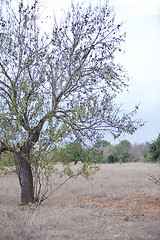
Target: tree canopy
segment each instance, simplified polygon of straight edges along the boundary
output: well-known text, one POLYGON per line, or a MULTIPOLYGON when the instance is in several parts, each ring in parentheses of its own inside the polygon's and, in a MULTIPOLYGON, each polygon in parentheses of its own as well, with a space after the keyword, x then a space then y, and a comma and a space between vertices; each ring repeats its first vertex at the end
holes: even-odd
MULTIPOLYGON (((53 28, 46 27, 47 31, 42 28, 42 20, 39 13, 40 6, 37 0, 32 6, 25 6, 22 0, 21 0, 19 6, 18 10, 13 11, 12 8, 8 8, 7 17, 0 20, 0 144, 0 153, 8 151, 14 153, 19 172, 20 183, 23 190, 23 173, 22 169, 27 169, 30 173, 31 151, 46 151, 46 149, 66 139, 86 143, 90 141, 95 142, 105 133, 110 132, 114 137, 118 137, 123 133, 133 134, 138 128, 144 124, 141 121, 132 119, 137 111, 137 106, 131 113, 125 113, 121 111, 121 107, 115 104, 116 95, 128 87, 128 77, 122 66, 115 63, 114 59, 117 51, 121 50, 121 44, 124 40, 126 34, 120 32, 121 24, 115 24, 115 15, 108 6, 108 2, 103 6, 98 6, 94 9, 90 6, 86 8, 82 6, 72 4, 71 9, 65 13, 61 21, 51 18, 53 28)), ((23 200, 27 202, 31 200, 23 200)))

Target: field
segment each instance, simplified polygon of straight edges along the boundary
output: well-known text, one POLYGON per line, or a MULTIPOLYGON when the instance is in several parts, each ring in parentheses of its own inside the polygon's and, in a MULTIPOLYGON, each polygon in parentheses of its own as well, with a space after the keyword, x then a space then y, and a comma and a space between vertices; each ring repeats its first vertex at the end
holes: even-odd
MULTIPOLYGON (((127 163, 122 165, 118 164, 102 165, 101 170, 96 173, 93 180, 85 180, 82 178, 76 179, 72 179, 62 186, 54 195, 49 198, 38 208, 34 209, 34 205, 26 206, 20 206, 20 190, 16 176, 12 175, 0 178, 0 240, 83 240, 160 240, 160 183, 156 184, 149 180, 148 173, 160 175, 160 164, 127 163)), ((64 180, 53 176, 53 185, 55 188, 64 180)))

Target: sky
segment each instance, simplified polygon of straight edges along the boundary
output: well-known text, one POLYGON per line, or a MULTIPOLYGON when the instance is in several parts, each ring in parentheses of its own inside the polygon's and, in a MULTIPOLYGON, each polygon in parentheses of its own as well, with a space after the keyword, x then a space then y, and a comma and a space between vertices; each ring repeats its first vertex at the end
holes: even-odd
MULTIPOLYGON (((117 56, 117 61, 124 66, 125 70, 127 70, 130 77, 130 82, 129 93, 126 92, 117 97, 117 101, 119 104, 123 103, 123 108, 126 112, 132 110, 136 104, 140 104, 138 114, 134 117, 137 119, 141 119, 146 122, 144 126, 136 131, 133 135, 125 135, 116 140, 113 139, 110 135, 106 134, 105 139, 113 144, 116 144, 123 140, 127 140, 134 144, 141 144, 153 140, 155 140, 160 132, 160 0, 110 0, 109 4, 115 11, 117 23, 124 22, 123 29, 126 33, 126 41, 123 47, 125 54, 117 56)), ((49 7, 53 6, 57 15, 61 14, 61 8, 66 9, 70 4, 72 0, 46 0, 49 7)), ((94 6, 97 2, 102 4, 103 0, 76 0, 73 2, 85 2, 85 4, 90 3, 94 6)))
POLYGON ((133 107, 135 104, 140 103, 140 107, 137 116, 147 122, 144 127, 139 129, 136 133, 130 136, 125 135, 121 139, 126 139, 133 143, 142 143, 156 139, 160 130, 160 0, 111 0, 118 20, 125 22, 124 27, 127 35, 126 42, 124 46, 125 54, 118 58, 120 62, 128 72, 130 77, 130 84, 129 93, 119 97, 120 101, 124 102, 124 108, 127 110, 133 107))
MULTIPOLYGON (((126 92, 118 96, 117 101, 119 104, 123 103, 123 108, 125 112, 133 110, 135 105, 140 104, 138 114, 134 117, 137 119, 141 119, 146 122, 144 126, 138 130, 132 135, 125 135, 116 140, 113 139, 110 135, 106 134, 104 139, 114 144, 116 144, 123 140, 127 140, 134 144, 141 144, 156 139, 160 130, 160 0, 109 0, 109 4, 115 11, 117 23, 124 22, 123 29, 126 33, 126 41, 122 48, 125 50, 125 54, 121 55, 117 55, 117 60, 127 70, 130 77, 130 82, 129 93, 126 92)), ((61 9, 67 9, 70 5, 72 0, 45 0, 45 11, 49 12, 49 14, 55 13, 58 18, 62 13, 61 9)), ((85 2, 86 6, 89 3, 94 6, 98 3, 102 3, 106 0, 75 0, 72 2, 85 2)), ((29 2, 32 0, 27 0, 25 1, 29 2)))

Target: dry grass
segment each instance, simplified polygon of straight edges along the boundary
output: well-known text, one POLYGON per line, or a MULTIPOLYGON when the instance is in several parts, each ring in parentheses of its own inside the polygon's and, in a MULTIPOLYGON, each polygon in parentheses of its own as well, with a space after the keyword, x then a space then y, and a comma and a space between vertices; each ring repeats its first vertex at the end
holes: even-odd
MULTIPOLYGON (((126 164, 103 165, 101 170, 95 175, 93 180, 87 181, 81 178, 75 180, 72 179, 38 208, 34 210, 34 206, 20 206, 20 191, 17 179, 14 175, 5 177, 0 179, 0 240, 47 240, 51 239, 58 240, 112 240, 116 239, 121 240, 138 240, 142 239, 151 240, 160 240, 160 229, 159 225, 160 219, 160 185, 149 181, 148 173, 153 174, 160 174, 160 165, 156 164, 130 163, 126 164)), ((53 183, 55 187, 64 180, 53 177, 53 183)))

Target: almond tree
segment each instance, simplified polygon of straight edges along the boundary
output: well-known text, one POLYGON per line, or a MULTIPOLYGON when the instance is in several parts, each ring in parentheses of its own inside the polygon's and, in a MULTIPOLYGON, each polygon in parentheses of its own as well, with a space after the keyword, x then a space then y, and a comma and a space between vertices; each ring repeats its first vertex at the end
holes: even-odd
POLYGON ((118 94, 128 87, 127 83, 128 79, 125 72, 122 67, 114 62, 115 53, 121 50, 120 45, 124 40, 125 34, 120 33, 121 24, 115 24, 115 17, 107 3, 102 7, 91 8, 91 5, 87 8, 77 5, 72 5, 70 10, 64 14, 61 22, 57 22, 55 18, 50 22, 53 27, 46 34, 41 27, 42 21, 39 14, 39 4, 37 0, 32 6, 25 7, 22 0, 17 11, 8 10, 8 16, 5 20, 1 18, 0 27, 0 153, 10 152, 13 155, 21 188, 21 200, 23 205, 35 201, 34 192, 32 167, 33 159, 33 154, 37 151, 45 152, 51 145, 53 151, 55 144, 66 139, 70 139, 86 143, 90 141, 94 143, 105 133, 110 132, 114 137, 118 137, 123 133, 128 133, 133 134, 137 128, 144 124, 139 121, 132 119, 137 110, 137 106, 131 113, 122 113, 120 106, 115 105, 115 99, 118 94))

